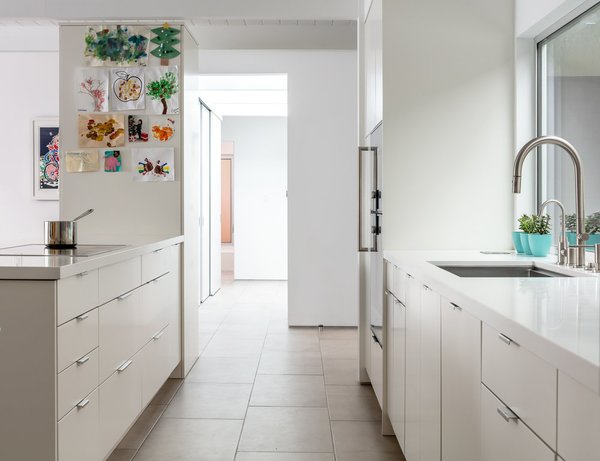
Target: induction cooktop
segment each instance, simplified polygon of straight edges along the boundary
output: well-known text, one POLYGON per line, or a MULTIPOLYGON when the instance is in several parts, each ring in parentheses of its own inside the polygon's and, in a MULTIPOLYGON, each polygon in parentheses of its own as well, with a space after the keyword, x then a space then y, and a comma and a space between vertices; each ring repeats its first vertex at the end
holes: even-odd
POLYGON ((27 245, 23 245, 4 248, 0 248, 0 256, 58 256, 81 257, 89 257, 116 250, 128 246, 126 245, 102 245, 80 244, 75 248, 69 249, 54 249, 48 248, 44 245, 40 244, 29 244, 27 245))

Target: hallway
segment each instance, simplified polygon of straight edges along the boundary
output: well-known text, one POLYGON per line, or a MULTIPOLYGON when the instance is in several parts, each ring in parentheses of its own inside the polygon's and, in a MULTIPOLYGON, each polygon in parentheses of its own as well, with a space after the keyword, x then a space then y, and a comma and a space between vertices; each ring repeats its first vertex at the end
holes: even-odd
POLYGON ((224 280, 221 291, 200 307, 200 338, 201 356, 185 380, 169 380, 111 456, 110 461, 185 461, 189 460, 208 461, 394 461, 403 459, 395 438, 380 436, 381 413, 371 386, 360 386, 357 381, 358 338, 356 329, 287 328, 287 282, 236 282, 224 280))

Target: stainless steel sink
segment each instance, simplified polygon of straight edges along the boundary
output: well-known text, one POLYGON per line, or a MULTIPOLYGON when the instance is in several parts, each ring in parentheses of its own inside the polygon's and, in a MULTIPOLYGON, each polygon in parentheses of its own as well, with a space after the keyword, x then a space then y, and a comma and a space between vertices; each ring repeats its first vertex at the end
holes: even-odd
POLYGON ((513 278, 549 277, 569 277, 571 276, 539 268, 532 266, 478 266, 456 265, 434 264, 438 267, 460 277, 466 277, 513 278))

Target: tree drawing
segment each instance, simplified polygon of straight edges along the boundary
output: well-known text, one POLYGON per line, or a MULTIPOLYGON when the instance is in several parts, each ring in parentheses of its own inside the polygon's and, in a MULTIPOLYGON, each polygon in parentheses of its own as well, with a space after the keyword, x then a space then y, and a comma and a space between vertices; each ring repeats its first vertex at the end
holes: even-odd
POLYGON ((160 64, 164 66, 168 65, 169 60, 180 55, 180 51, 175 48, 175 45, 180 43, 180 40, 176 36, 180 34, 180 30, 170 27, 166 22, 162 27, 153 29, 151 31, 157 36, 153 38, 152 37, 151 42, 158 45, 151 52, 152 55, 161 59, 160 64))
POLYGON ((158 100, 162 103, 163 109, 162 114, 167 114, 168 109, 167 100, 177 93, 179 89, 178 86, 177 77, 175 73, 168 71, 160 79, 152 81, 147 84, 147 94, 151 99, 158 100))

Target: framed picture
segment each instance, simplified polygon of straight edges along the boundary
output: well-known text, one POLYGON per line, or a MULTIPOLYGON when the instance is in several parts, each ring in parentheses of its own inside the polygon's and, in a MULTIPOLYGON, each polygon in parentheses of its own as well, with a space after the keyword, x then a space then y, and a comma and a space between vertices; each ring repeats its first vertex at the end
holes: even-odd
POLYGON ((33 153, 33 195, 36 200, 59 200, 59 172, 60 168, 59 153, 59 125, 58 118, 34 119, 33 126, 34 130, 33 153))

